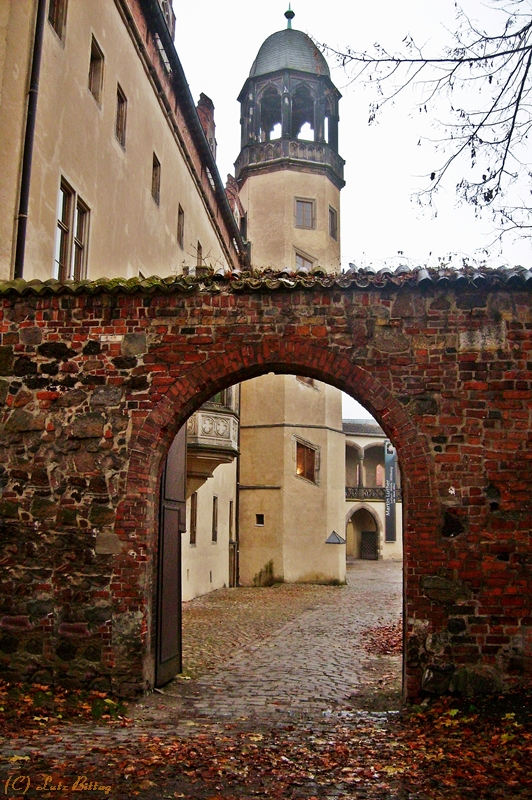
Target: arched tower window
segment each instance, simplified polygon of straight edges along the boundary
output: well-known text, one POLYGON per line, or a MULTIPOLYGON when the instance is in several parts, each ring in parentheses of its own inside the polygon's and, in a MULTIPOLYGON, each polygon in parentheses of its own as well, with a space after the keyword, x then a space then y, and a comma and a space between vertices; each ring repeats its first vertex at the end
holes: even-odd
POLYGON ((291 137, 313 141, 315 140, 315 120, 314 99, 308 86, 302 84, 293 92, 292 103, 292 120, 291 137))
POLYGON ((260 102, 260 142, 269 141, 272 139, 280 138, 281 134, 282 115, 281 110, 281 96, 279 92, 275 87, 270 85, 265 89, 260 102))

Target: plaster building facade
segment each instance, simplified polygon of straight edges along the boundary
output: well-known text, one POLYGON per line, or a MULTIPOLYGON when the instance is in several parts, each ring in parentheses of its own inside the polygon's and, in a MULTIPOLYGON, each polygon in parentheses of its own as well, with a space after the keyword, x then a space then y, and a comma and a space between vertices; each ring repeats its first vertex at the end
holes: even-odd
POLYGON ((395 452, 381 427, 374 420, 344 420, 346 477, 346 559, 380 559, 401 560, 403 551, 402 535, 403 517, 400 473, 395 452), (386 475, 386 454, 392 457, 386 475), (394 471, 390 475, 390 465, 394 471))
MULTIPOLYGON (((332 82, 325 59, 307 35, 291 27, 293 12, 288 11, 288 27, 269 36, 261 46, 238 98, 241 105, 241 149, 235 165, 240 199, 245 212, 253 266, 307 274, 317 267, 327 273, 340 270, 340 192, 343 185, 343 161, 338 153, 338 105, 340 94, 332 82)), ((243 584, 258 584, 279 578, 289 581, 345 581, 345 544, 327 542, 332 532, 344 534, 345 457, 340 391, 310 378, 269 374, 242 384, 241 453, 239 504, 240 579, 243 584)))
MULTIPOLYGON (((343 186, 343 161, 338 152, 339 93, 330 78, 327 62, 306 34, 291 28, 291 12, 287 12, 288 27, 265 39, 241 91, 241 149, 235 165, 236 175, 223 187, 216 165, 216 139, 213 102, 203 93, 195 106, 173 44, 175 17, 168 0, 92 0, 91 4, 62 0, 10 0, 0 9, 0 279, 73 281, 201 274, 207 268, 222 273, 250 264, 306 274, 312 271, 337 272, 340 262, 340 192, 343 186)), ((275 577, 290 581, 342 581, 345 576, 345 545, 326 543, 332 531, 345 536, 345 450, 339 391, 321 382, 300 376, 266 375, 220 392, 188 420, 186 482, 181 503, 182 595, 185 600, 222 586, 266 582, 275 577)), ((132 376, 138 392, 146 389, 144 378, 132 376)))

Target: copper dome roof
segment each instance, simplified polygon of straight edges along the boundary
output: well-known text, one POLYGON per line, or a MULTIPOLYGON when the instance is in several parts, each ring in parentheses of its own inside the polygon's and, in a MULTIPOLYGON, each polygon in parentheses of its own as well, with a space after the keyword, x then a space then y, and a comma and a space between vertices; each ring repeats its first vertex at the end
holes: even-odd
POLYGON ((323 55, 308 35, 298 30, 287 28, 271 35, 263 43, 251 68, 249 76, 251 78, 286 69, 290 69, 330 77, 329 67, 323 55))

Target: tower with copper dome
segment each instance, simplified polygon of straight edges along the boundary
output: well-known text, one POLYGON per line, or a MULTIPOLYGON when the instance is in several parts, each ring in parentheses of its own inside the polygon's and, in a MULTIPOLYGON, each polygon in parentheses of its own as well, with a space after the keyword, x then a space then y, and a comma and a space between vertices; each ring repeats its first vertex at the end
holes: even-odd
MULTIPOLYGON (((329 272, 340 270, 340 192, 343 186, 343 160, 338 153, 338 103, 341 96, 331 80, 328 64, 309 36, 291 27, 293 11, 286 12, 288 27, 268 37, 260 48, 239 97, 241 108, 241 149, 235 167, 241 201, 246 213, 252 267, 307 272, 319 267, 329 272)), ((337 389, 303 376, 267 375, 241 384, 241 459, 239 497, 240 577, 242 584, 263 583, 279 577, 290 582, 326 582, 345 579, 345 548, 331 532, 345 533, 345 448, 342 430, 341 394, 337 389)))
POLYGON ((241 200, 248 216, 248 237, 252 244, 251 259, 254 267, 273 267, 290 271, 311 269, 318 266, 328 271, 337 271, 340 265, 340 191, 344 185, 343 172, 344 162, 338 152, 339 92, 332 82, 327 61, 308 35, 291 27, 293 12, 287 10, 288 27, 269 36, 261 46, 238 98, 241 106, 241 150, 235 165, 241 200), (276 231, 275 242, 270 234, 276 231))

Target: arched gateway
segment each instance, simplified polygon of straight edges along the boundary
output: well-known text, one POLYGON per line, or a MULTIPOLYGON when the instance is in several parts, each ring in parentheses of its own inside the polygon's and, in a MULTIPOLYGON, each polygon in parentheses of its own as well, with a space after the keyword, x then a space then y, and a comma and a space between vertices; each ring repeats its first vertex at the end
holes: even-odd
POLYGON ((127 694, 153 685, 159 485, 165 457, 178 429, 191 413, 222 387, 268 372, 301 374, 330 383, 365 403, 397 448, 402 466, 406 622, 405 695, 412 700, 422 691, 492 687, 521 679, 532 670, 530 447, 532 316, 530 306, 531 277, 527 271, 452 272, 418 270, 399 274, 363 272, 335 275, 253 274, 70 284, 15 282, 1 285, 0 401, 2 405, 0 524, 3 568, 0 660, 7 674, 96 686, 110 685, 127 694))

